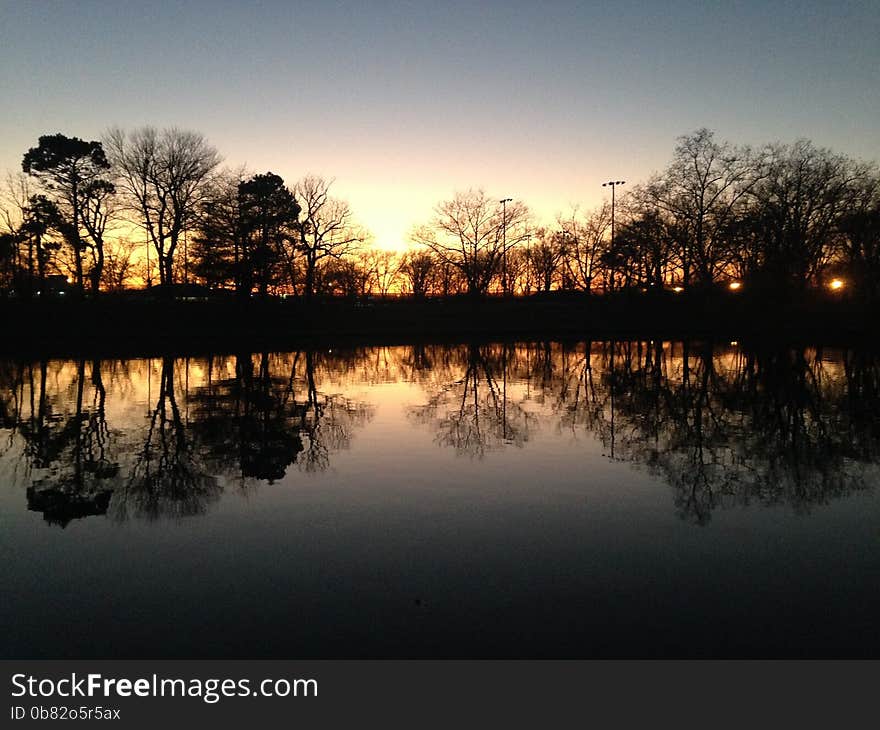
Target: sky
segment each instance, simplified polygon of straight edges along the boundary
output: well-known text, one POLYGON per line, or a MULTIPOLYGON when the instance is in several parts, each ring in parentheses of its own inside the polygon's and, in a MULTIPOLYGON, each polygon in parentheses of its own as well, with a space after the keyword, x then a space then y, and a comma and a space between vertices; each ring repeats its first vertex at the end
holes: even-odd
POLYGON ((334 194, 349 201, 358 220, 371 230, 379 247, 402 248, 413 225, 429 221, 437 203, 471 187, 525 202, 546 223, 575 204, 590 208, 603 200, 602 181, 619 178, 635 184, 666 165, 679 136, 707 126, 721 139, 756 145, 800 138, 867 160, 880 160, 880 7, 878 1, 800 2, 625 2, 369 2, 123 2, 0 0, 0 171, 20 169, 22 154, 47 132, 97 140, 109 126, 173 126, 200 130, 234 168, 245 163, 252 172, 274 171, 290 183, 310 172, 334 179, 334 194))

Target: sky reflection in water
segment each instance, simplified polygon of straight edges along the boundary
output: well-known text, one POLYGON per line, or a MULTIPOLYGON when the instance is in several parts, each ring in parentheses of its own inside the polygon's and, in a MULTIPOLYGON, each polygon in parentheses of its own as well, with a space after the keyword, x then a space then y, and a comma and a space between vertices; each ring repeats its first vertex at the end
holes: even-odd
POLYGON ((404 346, 163 359, 2 362, 0 368, 0 533, 4 656, 572 656, 877 654, 877 558, 880 359, 870 351, 814 349, 755 351, 736 345, 607 342, 404 346))

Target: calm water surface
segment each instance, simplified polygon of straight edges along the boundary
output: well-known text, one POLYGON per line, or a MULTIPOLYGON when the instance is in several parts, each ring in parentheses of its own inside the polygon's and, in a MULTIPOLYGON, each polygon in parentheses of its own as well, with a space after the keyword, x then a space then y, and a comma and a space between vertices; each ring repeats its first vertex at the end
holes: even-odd
POLYGON ((879 655, 880 651, 880 468, 880 357, 861 350, 779 348, 753 351, 737 344, 605 342, 409 346, 153 359, 0 361, 0 657, 498 657, 879 655))

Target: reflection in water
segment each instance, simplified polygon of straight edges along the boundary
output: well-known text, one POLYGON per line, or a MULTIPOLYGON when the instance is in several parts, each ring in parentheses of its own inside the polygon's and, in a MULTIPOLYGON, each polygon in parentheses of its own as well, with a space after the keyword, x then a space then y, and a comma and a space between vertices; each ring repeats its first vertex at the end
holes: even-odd
POLYGON ((319 380, 329 370, 313 352, 274 356, 265 353, 195 362, 167 357, 157 363, 149 360, 112 362, 112 390, 118 394, 115 428, 109 427, 101 361, 3 363, 0 405, 3 430, 0 464, 11 470, 12 483, 27 484, 28 509, 41 512, 49 523, 65 526, 74 518, 111 513, 116 519, 182 517, 200 514, 221 495, 224 479, 245 490, 256 482, 281 480, 292 465, 307 471, 327 469, 331 453, 348 447, 354 430, 370 421, 373 409, 365 403, 321 390, 319 380))
MULTIPOLYGON (((445 375, 450 380, 438 384, 429 395, 427 403, 411 409, 411 416, 417 423, 429 425, 436 430, 438 445, 452 447, 457 453, 480 457, 487 451, 508 445, 522 446, 528 441, 530 429, 535 428, 536 416, 525 408, 521 399, 510 398, 508 392, 508 378, 512 350, 505 345, 497 348, 472 345, 457 349, 448 348, 443 359, 445 375)), ((411 359, 415 362, 424 361, 424 352, 411 359)))
POLYGON ((335 453, 348 448, 355 433, 373 419, 375 404, 360 394, 390 383, 415 383, 423 394, 416 403, 402 404, 405 421, 429 430, 440 447, 471 458, 485 458, 509 448, 528 449, 537 433, 557 439, 596 439, 607 458, 644 467, 670 484, 680 517, 704 525, 718 507, 745 504, 788 504, 802 511, 865 488, 876 479, 880 430, 875 414, 880 401, 880 364, 875 354, 859 350, 786 349, 762 350, 660 341, 635 342, 438 345, 251 354, 193 359, 0 362, 0 473, 25 488, 28 507, 61 527, 76 518, 107 514, 117 519, 183 517, 203 513, 228 487, 244 491, 283 480, 294 471, 311 472, 328 469, 335 453))
POLYGON ((608 458, 642 465, 661 476, 674 490, 676 507, 683 518, 702 524, 709 520, 713 510, 728 504, 788 504, 802 511, 866 487, 877 474, 880 429, 873 415, 878 404, 880 365, 875 356, 856 351, 789 350, 745 351, 736 345, 722 347, 656 342, 611 342, 571 346, 549 343, 511 347, 502 345, 443 348, 442 357, 420 354, 430 362, 443 362, 432 374, 426 404, 410 409, 411 418, 434 429, 437 443, 473 457, 508 444, 521 446, 541 423, 561 432, 593 434, 600 440, 608 458))

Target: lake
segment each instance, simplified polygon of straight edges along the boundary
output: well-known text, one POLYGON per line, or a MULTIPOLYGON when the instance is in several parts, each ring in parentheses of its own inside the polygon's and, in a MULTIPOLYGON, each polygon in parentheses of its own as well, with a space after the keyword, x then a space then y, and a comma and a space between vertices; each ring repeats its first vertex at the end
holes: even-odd
POLYGON ((124 359, 1 360, 0 374, 0 654, 5 658, 156 658, 878 656, 880 604, 880 355, 866 348, 752 347, 738 343, 643 341, 427 344, 124 359))

